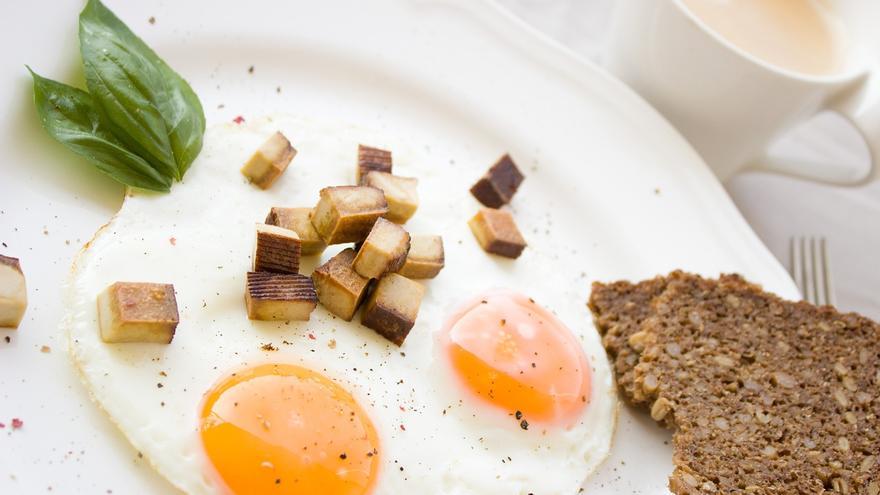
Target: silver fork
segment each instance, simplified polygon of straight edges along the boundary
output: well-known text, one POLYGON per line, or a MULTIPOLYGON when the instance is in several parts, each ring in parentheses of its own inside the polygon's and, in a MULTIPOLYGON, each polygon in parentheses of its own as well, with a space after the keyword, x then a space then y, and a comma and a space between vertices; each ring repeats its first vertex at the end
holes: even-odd
POLYGON ((816 305, 836 305, 836 300, 833 288, 832 277, 827 248, 827 243, 825 237, 791 237, 791 273, 804 299, 809 302, 816 305))

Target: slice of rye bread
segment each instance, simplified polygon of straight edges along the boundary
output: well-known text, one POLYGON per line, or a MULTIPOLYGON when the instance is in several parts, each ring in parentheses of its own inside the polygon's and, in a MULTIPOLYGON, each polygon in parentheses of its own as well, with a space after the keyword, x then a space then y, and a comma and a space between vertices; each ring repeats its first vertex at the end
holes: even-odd
POLYGON ((676 428, 673 439, 674 454, 670 488, 675 494, 818 494, 827 493, 880 495, 880 325, 858 315, 840 313, 831 308, 781 300, 736 276, 728 275, 717 281, 682 276, 668 282, 666 290, 653 301, 654 312, 642 324, 644 350, 633 372, 633 383, 651 403, 651 416, 676 428))
POLYGON ((619 281, 607 284, 599 282, 593 282, 588 305, 594 316, 595 324, 602 338, 602 344, 613 362, 616 381, 625 399, 634 405, 646 404, 647 399, 640 389, 634 386, 634 370, 644 346, 640 332, 642 322, 653 314, 652 301, 664 292, 669 283, 676 280, 687 281, 699 279, 696 275, 677 270, 666 276, 659 276, 633 284, 627 281, 619 281))
POLYGON ((617 384, 626 400, 634 404, 639 403, 634 398, 634 391, 633 371, 638 361, 638 353, 642 350, 631 347, 629 343, 629 337, 639 331, 641 324, 652 312, 651 301, 665 290, 668 277, 658 276, 635 284, 625 281, 619 281, 607 284, 599 282, 593 282, 588 305, 594 316, 595 324, 602 338, 602 343, 613 364, 617 384))

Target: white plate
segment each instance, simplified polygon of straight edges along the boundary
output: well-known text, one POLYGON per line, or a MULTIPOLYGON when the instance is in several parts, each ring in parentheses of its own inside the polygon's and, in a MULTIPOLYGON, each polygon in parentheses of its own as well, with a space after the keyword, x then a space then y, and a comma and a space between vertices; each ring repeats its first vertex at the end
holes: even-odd
MULTIPOLYGON (((279 111, 370 127, 425 147, 431 154, 473 164, 475 174, 507 149, 524 165, 532 188, 553 188, 556 202, 530 205, 527 197, 517 198, 517 208, 552 216, 545 229, 579 239, 582 262, 570 269, 587 277, 570 289, 586 300, 589 281, 646 277, 680 267, 710 275, 735 270, 788 298, 797 293, 786 273, 754 235, 710 172, 674 130, 638 97, 599 70, 534 32, 491 4, 464 0, 288 2, 226 0, 210 2, 107 2, 139 34, 193 83, 205 106, 210 124, 279 111)), ((172 489, 149 469, 89 401, 66 356, 64 338, 58 331, 61 286, 76 250, 119 206, 122 190, 80 163, 41 132, 32 104, 25 62, 44 75, 68 81, 78 77, 75 29, 80 2, 44 2, 14 2, 4 19, 0 104, 5 111, 0 120, 0 243, 0 252, 21 258, 30 289, 30 308, 20 331, 0 331, 0 423, 20 416, 25 426, 18 431, 0 430, 0 493, 62 492, 164 493, 172 489)), ((671 463, 667 434, 643 416, 623 408, 611 458, 586 485, 590 493, 663 493, 671 463)))

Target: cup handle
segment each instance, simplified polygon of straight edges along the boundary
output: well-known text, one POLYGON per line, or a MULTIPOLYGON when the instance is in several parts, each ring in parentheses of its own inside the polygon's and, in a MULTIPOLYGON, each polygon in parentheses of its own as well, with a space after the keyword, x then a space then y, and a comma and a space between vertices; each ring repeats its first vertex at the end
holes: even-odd
POLYGON ((880 178, 880 70, 875 70, 868 74, 863 82, 855 88, 830 104, 828 109, 836 112, 847 119, 859 131, 868 147, 870 155, 869 170, 864 173, 844 167, 840 167, 827 163, 813 163, 766 156, 757 163, 757 167, 763 169, 834 185, 849 186, 860 186, 880 178))

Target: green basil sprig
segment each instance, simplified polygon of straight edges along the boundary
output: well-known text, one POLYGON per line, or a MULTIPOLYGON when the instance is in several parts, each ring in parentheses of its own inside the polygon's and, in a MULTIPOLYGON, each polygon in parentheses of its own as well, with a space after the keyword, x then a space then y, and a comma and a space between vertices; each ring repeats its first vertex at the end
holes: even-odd
POLYGON ((86 158, 114 179, 129 186, 158 191, 168 191, 172 182, 181 179, 201 149, 205 126, 205 117, 198 97, 186 81, 169 67, 164 61, 98 0, 90 0, 79 16, 80 50, 89 93, 39 76, 31 71, 34 79, 34 98, 43 126, 52 137, 86 158))
POLYGON ((65 144, 68 148, 87 159, 100 170, 121 183, 149 190, 168 191, 172 180, 155 170, 149 163, 139 156, 128 151, 109 129, 96 104, 89 94, 79 89, 41 77, 31 71, 34 79, 35 102, 44 128, 55 139, 65 144))

